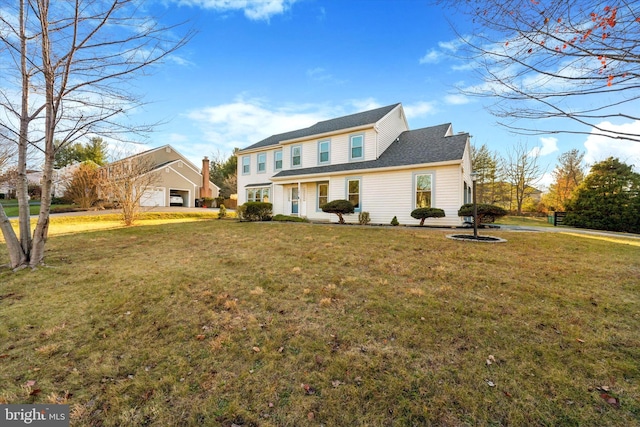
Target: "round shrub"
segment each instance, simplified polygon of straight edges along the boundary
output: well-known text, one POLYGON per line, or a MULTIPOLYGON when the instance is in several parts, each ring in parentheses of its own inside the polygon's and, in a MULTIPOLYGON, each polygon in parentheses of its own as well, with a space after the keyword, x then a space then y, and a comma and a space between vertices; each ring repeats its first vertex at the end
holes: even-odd
POLYGON ((352 214, 355 210, 354 205, 350 201, 342 199, 338 199, 329 202, 321 206, 321 210, 326 213, 333 213, 337 215, 339 219, 339 224, 344 224, 345 222, 343 215, 352 214))
POLYGON ((410 216, 416 219, 420 219, 420 226, 423 226, 425 219, 430 218, 441 218, 446 216, 444 210, 437 208, 417 208, 411 212, 410 216))
MULTIPOLYGON (((477 204, 477 212, 478 216, 477 221, 478 224, 488 223, 492 223, 496 219, 507 215, 507 211, 499 206, 488 204, 477 204)), ((458 212, 458 216, 474 216, 474 207, 473 203, 462 205, 458 212)))

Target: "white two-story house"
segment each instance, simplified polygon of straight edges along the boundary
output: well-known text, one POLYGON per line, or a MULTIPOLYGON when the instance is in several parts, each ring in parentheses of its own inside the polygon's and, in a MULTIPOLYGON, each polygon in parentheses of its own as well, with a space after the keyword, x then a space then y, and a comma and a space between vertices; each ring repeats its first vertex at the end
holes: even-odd
POLYGON ((469 134, 465 133, 454 134, 450 123, 411 131, 408 126, 402 105, 398 104, 320 122, 310 127, 268 137, 238 152, 238 205, 251 201, 263 201, 273 203, 273 214, 296 215, 319 221, 335 221, 338 217, 323 212, 319 207, 331 200, 346 199, 354 203, 356 214, 344 217, 349 222, 358 222, 358 212, 368 211, 372 223, 388 224, 395 215, 401 224, 418 224, 419 220, 414 219, 409 215, 416 207, 433 207, 445 210, 445 218, 426 220, 427 225, 457 226, 463 222, 456 214, 460 206, 471 201, 471 164, 469 134))

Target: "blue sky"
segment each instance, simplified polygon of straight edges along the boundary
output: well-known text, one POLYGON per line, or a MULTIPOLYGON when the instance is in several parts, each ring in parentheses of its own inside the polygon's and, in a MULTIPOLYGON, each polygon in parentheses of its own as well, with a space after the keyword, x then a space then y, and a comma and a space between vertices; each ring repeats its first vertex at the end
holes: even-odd
MULTIPOLYGON (((146 122, 165 121, 150 138, 149 146, 154 147, 169 143, 198 165, 202 157, 221 152, 226 158, 234 147, 245 147, 267 136, 308 126, 318 121, 402 101, 411 129, 451 122, 455 132, 469 132, 475 145, 487 144, 490 149, 504 153, 509 146, 520 141, 539 151, 540 161, 550 174, 558 155, 575 147, 585 151, 589 162, 601 160, 612 154, 640 167, 640 144, 612 142, 603 138, 561 135, 534 137, 514 135, 495 125, 495 120, 485 109, 488 100, 461 96, 455 87, 469 87, 481 83, 469 65, 456 56, 459 45, 444 10, 427 1, 415 0, 166 0, 148 5, 160 21, 168 23, 189 19, 199 32, 195 38, 151 75, 136 82, 149 104, 135 118, 146 122)), ((640 130, 638 123, 627 123, 628 127, 640 130)), ((457 25, 464 31, 464 23, 457 20, 457 25)))

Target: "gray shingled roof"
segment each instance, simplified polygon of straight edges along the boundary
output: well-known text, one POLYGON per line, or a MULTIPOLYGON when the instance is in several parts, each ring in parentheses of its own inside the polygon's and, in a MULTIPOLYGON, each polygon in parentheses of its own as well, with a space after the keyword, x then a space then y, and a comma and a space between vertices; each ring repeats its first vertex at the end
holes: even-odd
POLYGON ((240 152, 277 144, 282 141, 316 135, 339 130, 372 124, 372 126, 400 104, 395 104, 371 110, 324 121, 319 122, 310 127, 289 132, 275 135, 269 137, 239 151, 240 152))
POLYGON ((449 136, 444 136, 451 125, 447 123, 441 125, 404 132, 380 156, 377 160, 356 162, 281 171, 273 177, 280 178, 303 175, 351 171, 356 170, 370 169, 412 165, 450 161, 462 159, 468 137, 466 133, 449 136))

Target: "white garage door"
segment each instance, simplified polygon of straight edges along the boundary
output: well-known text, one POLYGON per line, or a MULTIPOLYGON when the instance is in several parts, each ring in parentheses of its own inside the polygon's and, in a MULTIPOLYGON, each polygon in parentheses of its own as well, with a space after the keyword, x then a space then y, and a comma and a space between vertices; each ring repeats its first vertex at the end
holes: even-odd
POLYGON ((140 200, 140 206, 147 207, 157 207, 155 206, 163 207, 166 205, 165 198, 165 188, 161 187, 157 187, 145 191, 140 200))

